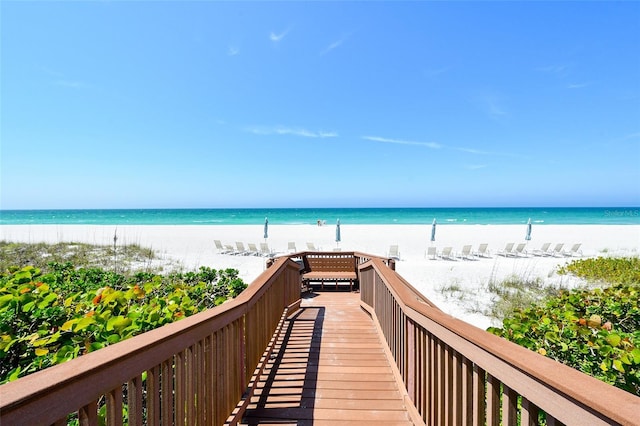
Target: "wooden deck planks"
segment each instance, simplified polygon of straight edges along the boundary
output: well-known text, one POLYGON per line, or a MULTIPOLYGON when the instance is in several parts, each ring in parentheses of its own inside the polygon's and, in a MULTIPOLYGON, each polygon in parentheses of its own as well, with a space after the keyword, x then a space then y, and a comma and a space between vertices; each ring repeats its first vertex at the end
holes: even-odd
POLYGON ((410 421, 382 345, 371 319, 359 308, 359 294, 330 292, 316 293, 303 301, 301 310, 290 318, 285 325, 272 357, 260 378, 260 382, 244 416, 243 423, 248 425, 271 424, 325 425, 358 424, 411 425, 410 421))

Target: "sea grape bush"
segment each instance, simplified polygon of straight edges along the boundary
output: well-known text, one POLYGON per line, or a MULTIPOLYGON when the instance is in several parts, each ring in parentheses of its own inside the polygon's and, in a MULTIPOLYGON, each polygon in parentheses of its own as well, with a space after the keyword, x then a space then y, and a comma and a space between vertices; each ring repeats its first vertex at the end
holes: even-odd
POLYGON ((176 273, 166 276, 140 272, 128 277, 97 268, 76 268, 70 263, 52 263, 47 273, 30 265, 20 269, 14 268, 0 275, 0 383, 4 383, 106 346, 175 321, 220 304, 238 295, 246 286, 234 269, 216 270, 202 266, 197 272, 176 273))
POLYGON ((560 273, 571 273, 601 282, 605 281, 616 283, 603 288, 563 291, 557 296, 548 298, 544 303, 516 311, 509 317, 503 320, 502 328, 489 328, 490 332, 556 360, 613 385, 640 396, 640 281, 638 273, 639 259, 618 259, 600 258, 575 261, 563 268, 560 273))
POLYGON ((623 283, 640 283, 640 257, 631 257, 609 258, 599 257, 595 258, 578 259, 562 267, 558 271, 559 274, 574 274, 590 281, 601 282, 612 284, 623 283))

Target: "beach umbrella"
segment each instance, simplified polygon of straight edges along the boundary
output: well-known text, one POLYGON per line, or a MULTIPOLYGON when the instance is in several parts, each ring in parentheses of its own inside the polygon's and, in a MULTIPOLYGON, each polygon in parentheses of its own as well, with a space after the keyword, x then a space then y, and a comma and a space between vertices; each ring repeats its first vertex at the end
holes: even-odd
POLYGON ((268 237, 268 218, 265 217, 264 230, 264 235, 265 243, 268 237))
POLYGON ((341 220, 337 219, 336 232, 336 242, 338 246, 341 239, 340 221, 341 220))
POLYGON ((531 236, 532 228, 531 219, 529 218, 527 225, 526 233, 525 238, 526 241, 530 241, 531 240, 531 236))
POLYGON ((431 239, 430 237, 431 242, 435 242, 436 226, 436 219, 434 218, 432 223, 431 234, 431 239))

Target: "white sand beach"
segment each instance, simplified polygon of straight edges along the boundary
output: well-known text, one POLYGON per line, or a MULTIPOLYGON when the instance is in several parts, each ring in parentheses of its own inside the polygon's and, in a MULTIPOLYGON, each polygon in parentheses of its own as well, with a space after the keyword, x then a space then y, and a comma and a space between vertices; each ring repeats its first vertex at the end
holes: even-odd
MULTIPOLYGON (((479 313, 489 302, 486 287, 490 281, 498 282, 512 275, 527 279, 541 278, 547 281, 572 286, 578 283, 574 278, 554 274, 555 269, 571 260, 566 257, 542 257, 530 255, 532 251, 549 242, 552 248, 558 243, 564 243, 564 250, 569 250, 574 243, 581 243, 582 257, 600 256, 638 256, 640 252, 640 225, 534 225, 531 241, 524 241, 526 230, 524 225, 438 225, 435 243, 430 242, 431 225, 351 225, 342 223, 341 228, 341 243, 335 243, 335 225, 269 225, 268 247, 280 254, 286 254, 288 242, 294 242, 298 251, 307 250, 307 242, 313 243, 317 249, 330 251, 337 247, 344 251, 354 250, 372 254, 386 256, 391 245, 398 245, 401 254, 395 270, 444 311, 481 328, 493 325, 486 316, 479 313), (433 260, 426 256, 427 248, 434 245, 438 253, 445 247, 452 247, 455 253, 460 253, 464 245, 470 244, 475 252, 482 243, 488 244, 490 257, 473 260, 433 260), (497 255, 507 243, 527 243, 528 256, 521 257, 505 257, 497 255), (456 287, 465 290, 466 297, 457 297, 441 290, 446 287, 456 287)), ((0 240, 20 242, 50 242, 70 241, 113 246, 114 233, 118 233, 117 245, 136 244, 154 249, 165 258, 177 260, 188 269, 206 265, 216 269, 227 268, 238 269, 242 278, 249 284, 265 269, 266 259, 262 257, 219 254, 213 240, 220 240, 224 244, 264 242, 262 225, 205 226, 177 225, 38 225, 2 225, 0 229, 0 240)))

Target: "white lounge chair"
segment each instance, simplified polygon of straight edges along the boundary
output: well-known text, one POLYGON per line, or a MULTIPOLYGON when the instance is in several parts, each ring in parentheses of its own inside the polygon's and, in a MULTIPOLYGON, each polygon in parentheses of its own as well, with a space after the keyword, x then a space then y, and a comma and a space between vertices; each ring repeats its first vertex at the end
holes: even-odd
MULTIPOLYGON (((226 254, 230 253, 230 250, 229 250, 223 246, 220 240, 214 240, 214 243, 219 254, 226 254)), ((233 251, 232 249, 231 252, 233 251)))
POLYGON ((307 249, 310 251, 317 251, 316 247, 315 247, 314 243, 310 242, 307 242, 306 245, 307 245, 307 249))
POLYGON ((296 247, 295 242, 288 242, 288 252, 293 253, 297 252, 297 251, 296 247))
POLYGON ((399 260, 400 260, 400 256, 399 249, 398 245, 391 245, 389 248, 388 255, 387 257, 392 259, 399 260))
POLYGON ((498 256, 499 255, 506 257, 510 256, 514 256, 514 247, 515 243, 507 243, 504 250, 498 252, 498 256))
POLYGON ((581 244, 582 243, 577 243, 572 246, 570 250, 566 251, 563 252, 563 255, 567 257, 572 257, 576 255, 580 257, 582 256, 582 250, 580 250, 581 244))
POLYGON ((547 242, 542 245, 540 249, 536 249, 531 252, 535 256, 549 256, 550 254, 549 249, 551 245, 551 243, 547 242))
POLYGON ((465 260, 472 260, 473 258, 471 251, 473 246, 469 245, 464 245, 466 246, 463 246, 462 250, 458 256, 458 258, 465 260))
POLYGON ((256 245, 257 244, 249 243, 248 244, 248 254, 250 255, 257 256, 259 253, 259 251, 256 245))
POLYGON ((518 257, 522 256, 523 257, 527 257, 526 244, 527 243, 519 243, 516 247, 513 252, 515 257, 518 257))
POLYGON ((259 254, 264 257, 271 257, 275 254, 269 248, 267 243, 260 243, 260 250, 259 254))
POLYGON ((563 251, 564 243, 558 243, 551 252, 550 255, 555 257, 559 257, 563 256, 563 251))
POLYGON ((436 260, 437 254, 436 247, 433 246, 429 246, 427 250, 426 256, 432 259, 432 260, 436 260))
POLYGON ((441 252, 439 256, 441 259, 454 260, 455 260, 452 253, 453 250, 452 247, 444 247, 441 252))
POLYGON ((224 244, 225 250, 227 251, 227 255, 228 254, 234 255, 238 253, 237 252, 233 245, 229 244, 224 244))
POLYGON ((488 249, 488 244, 486 243, 482 243, 481 245, 480 243, 478 250, 473 254, 478 257, 490 257, 490 253, 488 249))
POLYGON ((236 247, 237 249, 235 254, 240 255, 248 255, 249 253, 249 251, 247 250, 242 242, 236 242, 236 247))

